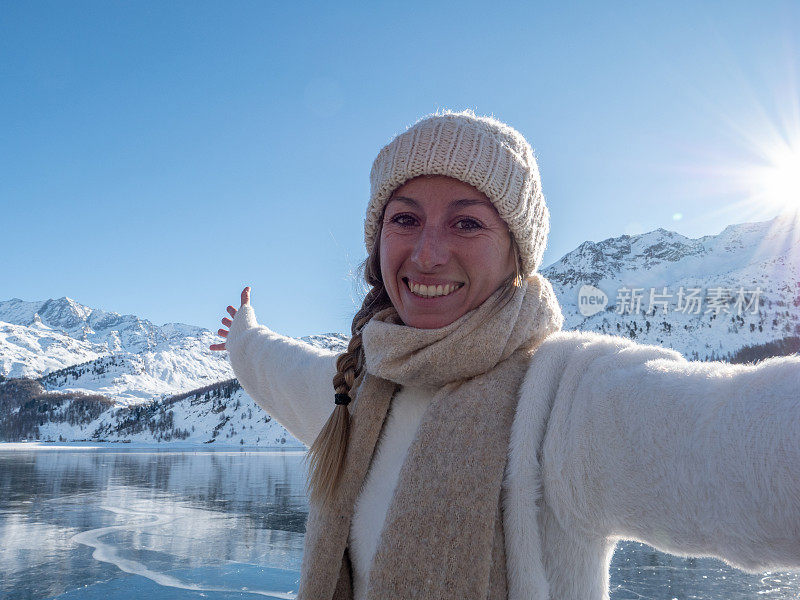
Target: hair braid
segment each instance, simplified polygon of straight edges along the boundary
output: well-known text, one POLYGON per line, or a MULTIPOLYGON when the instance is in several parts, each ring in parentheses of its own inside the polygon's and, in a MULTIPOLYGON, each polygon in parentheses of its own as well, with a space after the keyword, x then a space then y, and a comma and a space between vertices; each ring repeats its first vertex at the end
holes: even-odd
MULTIPOLYGON (((350 427, 350 414, 348 406, 336 405, 330 417, 311 446, 306 456, 309 465, 307 487, 312 500, 321 503, 325 503, 332 499, 338 485, 343 467, 350 427)), ((337 371, 333 378, 334 393, 349 394, 362 371, 364 360, 364 352, 362 344, 362 329, 376 313, 392 305, 382 281, 378 248, 378 243, 370 256, 362 265, 366 282, 372 286, 352 322, 351 337, 346 350, 336 360, 337 371)))

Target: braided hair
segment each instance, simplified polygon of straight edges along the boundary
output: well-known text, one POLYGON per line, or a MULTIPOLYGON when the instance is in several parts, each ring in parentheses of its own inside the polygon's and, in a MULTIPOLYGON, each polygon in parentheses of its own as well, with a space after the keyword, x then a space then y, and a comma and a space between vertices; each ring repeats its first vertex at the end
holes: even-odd
MULTIPOLYGON (((328 420, 310 448, 306 458, 309 465, 307 486, 312 500, 323 503, 328 501, 333 497, 341 475, 350 429, 350 413, 346 404, 337 404, 328 420)), ((336 360, 337 371, 333 378, 333 386, 335 394, 349 394, 364 365, 364 353, 361 334, 364 327, 376 313, 393 306, 384 285, 380 268, 379 244, 380 236, 377 236, 373 251, 361 266, 366 282, 371 287, 352 322, 351 329, 351 338, 347 348, 336 360)))

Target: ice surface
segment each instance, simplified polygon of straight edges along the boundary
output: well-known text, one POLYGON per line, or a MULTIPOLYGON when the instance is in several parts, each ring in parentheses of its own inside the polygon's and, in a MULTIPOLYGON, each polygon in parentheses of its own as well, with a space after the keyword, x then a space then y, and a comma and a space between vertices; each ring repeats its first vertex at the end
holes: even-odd
POLYGON ((288 599, 296 598, 299 578, 299 572, 248 564, 232 563, 224 566, 177 570, 158 574, 158 581, 146 576, 137 575, 94 584, 56 596, 52 600, 107 600, 111 598, 119 600, 140 600, 144 598, 151 600, 180 600, 187 599, 242 600, 248 598, 265 598, 288 599), (184 582, 215 582, 205 584, 184 582))

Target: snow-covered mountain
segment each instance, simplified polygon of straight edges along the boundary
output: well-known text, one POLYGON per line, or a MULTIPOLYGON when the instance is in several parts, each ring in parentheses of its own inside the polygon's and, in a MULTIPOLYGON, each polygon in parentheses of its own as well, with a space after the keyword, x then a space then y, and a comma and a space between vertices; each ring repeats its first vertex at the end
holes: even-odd
POLYGON ((22 378, 7 380, 0 384, 0 441, 28 440, 130 442, 148 444, 161 442, 266 447, 302 447, 301 443, 254 403, 234 379, 216 383, 194 391, 134 405, 121 405, 102 396, 73 392, 48 392, 35 380, 22 378))
POLYGON ((565 315, 565 329, 582 329, 629 336, 643 343, 657 344, 673 348, 690 358, 702 360, 728 359, 745 346, 761 344, 800 334, 800 223, 790 216, 780 216, 768 221, 727 226, 720 234, 693 239, 662 229, 634 236, 625 235, 596 242, 586 242, 542 271, 553 285, 565 315), (578 304, 580 290, 584 285, 596 288, 607 296, 607 306, 595 314, 585 316, 578 304))
POLYGON ((104 393, 120 401, 148 400, 159 393, 175 393, 231 377, 231 372, 225 357, 208 351, 208 345, 216 339, 214 333, 199 327, 175 323, 156 326, 149 321, 132 315, 122 315, 88 307, 66 297, 39 302, 26 302, 16 298, 0 302, 0 374, 9 377, 37 377, 61 368, 110 356, 124 358, 114 373, 107 373, 103 381, 85 382, 82 388, 104 393))
MULTIPOLYGON (((208 345, 220 342, 214 331, 175 322, 159 326, 138 317, 93 309, 67 297, 38 302, 27 302, 16 298, 0 302, 0 382, 0 409, 0 441, 25 439, 134 441, 138 442, 175 441, 273 446, 301 444, 258 407, 235 381, 226 353, 209 351, 208 345)), ((340 334, 313 335, 303 339, 314 346, 338 350, 345 347, 348 337, 340 334)))
MULTIPOLYGON (((25 438, 79 440, 189 441, 255 445, 300 445, 281 426, 271 420, 236 383, 225 353, 208 351, 209 344, 219 342, 215 333, 200 327, 175 323, 158 326, 138 317, 97 310, 65 297, 36 303, 15 299, 0 302, 0 381, 0 424, 0 440, 25 438)), ((797 342, 800 325, 800 222, 783 216, 765 222, 730 225, 719 234, 692 239, 661 228, 644 234, 585 243, 541 271, 552 283, 563 309, 566 329, 594 330, 634 338, 641 342, 668 346, 695 360, 742 359, 736 353, 749 345, 762 347, 755 352, 783 352, 797 342), (594 312, 579 305, 579 293, 595 302, 594 312)), ((342 333, 302 337, 307 343, 341 352, 349 338, 342 333)))
MULTIPOLYGON (((155 398, 184 392, 234 377, 225 352, 211 352, 207 346, 220 341, 215 332, 196 326, 174 323, 159 326, 133 315, 121 315, 87 307, 67 297, 41 302, 26 302, 16 298, 0 302, 0 376, 38 378, 65 368, 81 364, 81 368, 66 371, 62 377, 49 377, 46 384, 48 390, 72 391, 79 390, 101 394, 124 404, 148 402, 155 398)), ((346 336, 331 335, 308 338, 309 342, 322 347, 339 347, 346 336)))

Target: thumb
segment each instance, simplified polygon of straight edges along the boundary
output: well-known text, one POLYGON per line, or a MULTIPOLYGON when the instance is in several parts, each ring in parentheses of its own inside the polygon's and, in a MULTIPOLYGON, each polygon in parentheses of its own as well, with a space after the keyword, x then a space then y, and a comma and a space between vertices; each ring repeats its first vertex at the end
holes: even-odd
POLYGON ((251 288, 248 286, 243 289, 243 290, 241 294, 241 304, 244 305, 249 304, 250 300, 250 294, 251 288))

